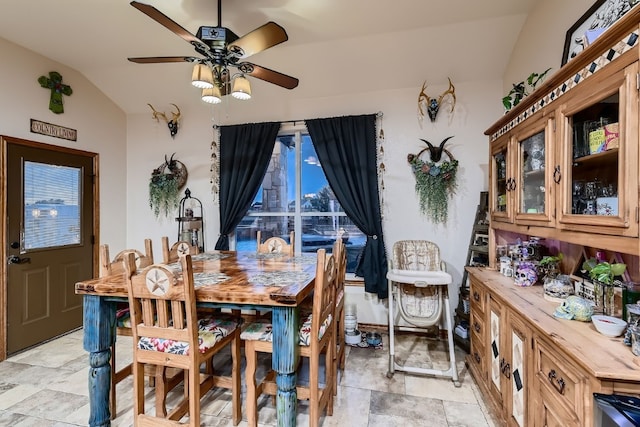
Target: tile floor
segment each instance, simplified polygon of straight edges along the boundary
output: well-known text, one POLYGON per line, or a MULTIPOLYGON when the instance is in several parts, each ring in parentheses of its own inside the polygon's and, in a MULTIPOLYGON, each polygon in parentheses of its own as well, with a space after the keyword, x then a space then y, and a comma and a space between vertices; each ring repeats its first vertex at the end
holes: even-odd
MULTIPOLYGON (((411 426, 430 427, 493 426, 497 425, 488 412, 475 383, 464 366, 465 352, 456 347, 456 360, 462 385, 456 389, 451 380, 397 372, 388 379, 388 335, 383 334, 383 349, 347 347, 346 370, 341 378, 332 416, 322 418, 320 426, 376 427, 411 426)), ((89 414, 89 402, 87 389, 88 357, 82 346, 82 329, 0 362, 0 426, 23 427, 29 426, 46 427, 86 426, 89 414)), ((448 369, 447 343, 412 334, 402 334, 396 337, 395 357, 399 364, 448 369)), ((230 396, 228 392, 213 391, 202 404, 202 426, 232 426, 230 415, 230 396)), ((132 426, 132 385, 130 377, 118 385, 118 415, 112 422, 112 426, 132 426)), ((259 404, 259 426, 276 426, 275 409, 269 396, 263 396, 259 404)), ((124 363, 131 358, 131 343, 124 337, 118 337, 118 360, 124 363)), ((305 402, 300 402, 297 420, 299 426, 308 426, 308 409, 305 402)), ((246 415, 239 426, 247 426, 246 415)), ((269 363, 269 359, 261 361, 266 367, 269 363)))

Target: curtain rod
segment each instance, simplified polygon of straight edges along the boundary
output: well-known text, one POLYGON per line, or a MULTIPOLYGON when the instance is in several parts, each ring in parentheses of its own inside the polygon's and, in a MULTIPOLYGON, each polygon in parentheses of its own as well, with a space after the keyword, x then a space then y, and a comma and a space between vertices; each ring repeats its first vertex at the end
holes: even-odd
MULTIPOLYGON (((294 125, 299 122, 305 123, 304 122, 308 119, 299 119, 295 120, 292 120, 282 121, 281 124, 290 124, 294 125)), ((383 117, 383 113, 382 111, 378 111, 376 114, 377 119, 378 118, 382 118, 383 117)))

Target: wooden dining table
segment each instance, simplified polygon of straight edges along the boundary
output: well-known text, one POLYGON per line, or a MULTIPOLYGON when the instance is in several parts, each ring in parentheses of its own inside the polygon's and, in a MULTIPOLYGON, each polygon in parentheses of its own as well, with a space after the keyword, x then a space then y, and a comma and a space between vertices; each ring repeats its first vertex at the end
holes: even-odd
MULTIPOLYGON (((261 254, 250 252, 214 251, 192 256, 196 297, 199 305, 233 309, 272 309, 274 348, 272 366, 277 376, 278 391, 276 401, 278 426, 295 426, 297 409, 296 372, 300 358, 298 347, 299 304, 312 293, 316 269, 316 254, 305 254, 291 257, 283 254, 261 254)), ((84 326, 83 348, 89 353, 90 368, 88 378, 90 405, 89 426, 110 426, 109 404, 110 386, 110 348, 115 339, 116 305, 128 299, 125 275, 113 275, 75 283, 76 294, 83 294, 84 326)))

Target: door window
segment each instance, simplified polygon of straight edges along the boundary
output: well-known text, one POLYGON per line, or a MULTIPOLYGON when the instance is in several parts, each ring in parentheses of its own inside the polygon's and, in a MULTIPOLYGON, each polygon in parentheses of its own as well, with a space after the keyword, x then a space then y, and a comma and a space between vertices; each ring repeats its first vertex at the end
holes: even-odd
POLYGON ((23 215, 24 233, 22 240, 22 252, 31 250, 79 244, 81 240, 80 205, 80 193, 82 172, 81 168, 47 164, 29 161, 24 162, 24 211, 23 215))

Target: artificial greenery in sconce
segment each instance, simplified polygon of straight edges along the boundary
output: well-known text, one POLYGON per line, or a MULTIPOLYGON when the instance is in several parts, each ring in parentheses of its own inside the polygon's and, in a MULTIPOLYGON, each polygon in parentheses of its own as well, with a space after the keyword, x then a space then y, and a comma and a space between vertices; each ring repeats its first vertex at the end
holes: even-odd
POLYGON ((420 211, 435 223, 446 223, 448 218, 448 200, 454 194, 457 187, 456 179, 458 167, 458 161, 454 159, 451 153, 444 148, 445 143, 452 137, 448 137, 437 147, 423 139, 428 146, 416 155, 410 153, 407 158, 416 180, 415 190, 419 198, 420 211), (430 159, 426 161, 420 157, 426 152, 430 153, 430 159), (441 161, 442 152, 448 155, 449 160, 441 161))
POLYGON ((531 73, 526 80, 513 85, 511 90, 502 100, 505 110, 508 112, 511 108, 516 106, 522 99, 530 94, 535 88, 537 84, 542 82, 551 68, 549 68, 541 73, 531 73))
POLYGON ((170 217, 172 213, 176 211, 178 207, 180 191, 185 184, 187 179, 187 171, 185 166, 179 161, 173 159, 175 152, 169 160, 165 155, 165 163, 153 170, 149 183, 149 205, 156 218, 161 216, 170 217))

